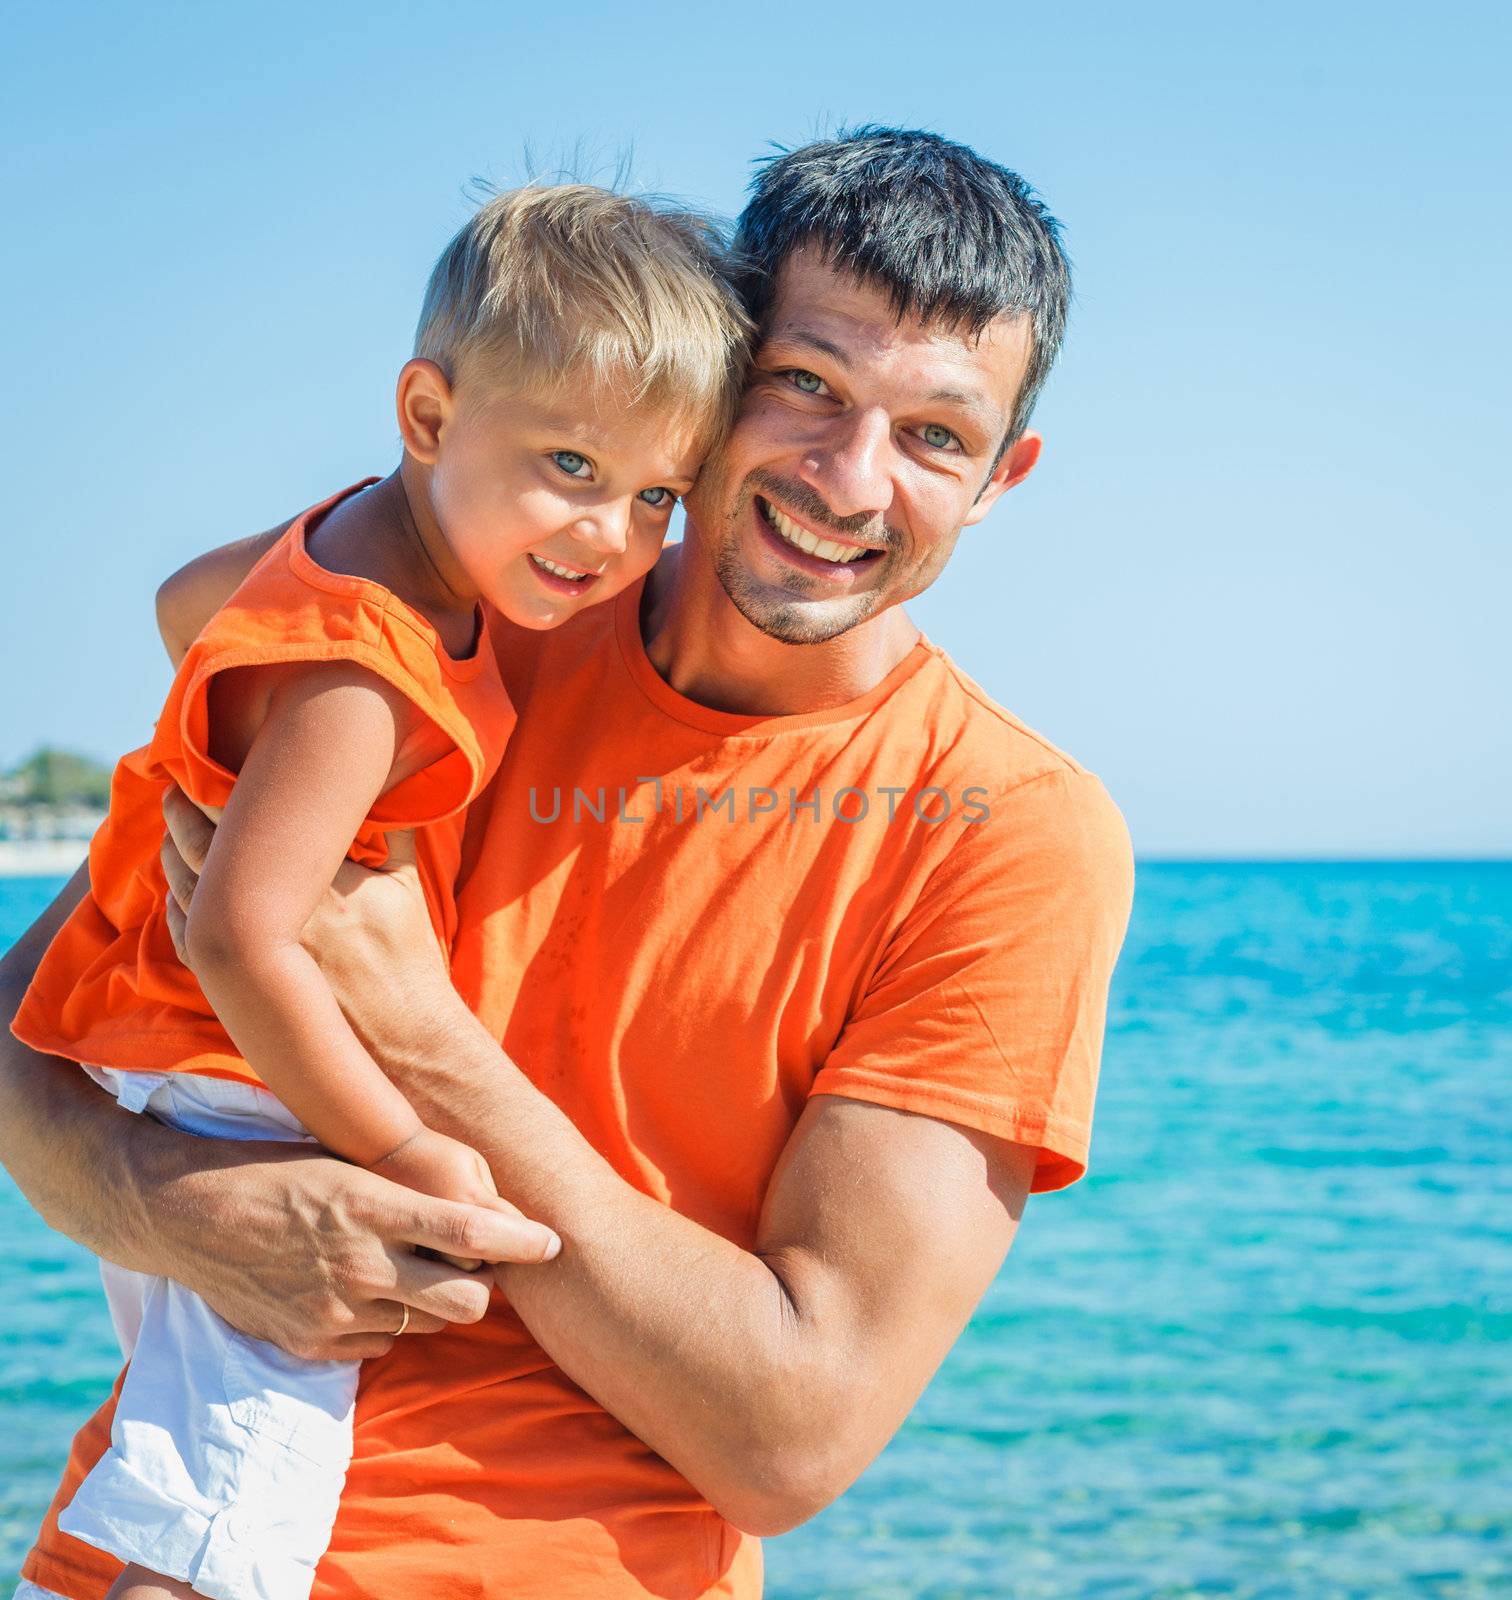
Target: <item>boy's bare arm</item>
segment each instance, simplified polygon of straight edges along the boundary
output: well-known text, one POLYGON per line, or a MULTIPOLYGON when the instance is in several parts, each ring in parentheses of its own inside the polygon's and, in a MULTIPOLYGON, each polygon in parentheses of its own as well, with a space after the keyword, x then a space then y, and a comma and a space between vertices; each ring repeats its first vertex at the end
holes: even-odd
POLYGON ((275 671, 271 693, 259 694, 254 684, 221 697, 222 709, 240 704, 259 722, 245 749, 234 752, 239 773, 205 863, 185 937, 196 974, 219 1018, 251 1067, 326 1147, 348 1159, 452 1199, 484 1202, 494 1194, 485 1167, 470 1148, 432 1134, 360 1043, 300 937, 374 803, 389 786, 419 717, 406 698, 361 667, 335 662, 312 669, 275 671))
POLYGON ((254 566, 292 525, 290 520, 274 529, 216 548, 192 560, 166 580, 156 593, 156 612, 160 636, 176 669, 191 644, 212 616, 235 591, 254 566))

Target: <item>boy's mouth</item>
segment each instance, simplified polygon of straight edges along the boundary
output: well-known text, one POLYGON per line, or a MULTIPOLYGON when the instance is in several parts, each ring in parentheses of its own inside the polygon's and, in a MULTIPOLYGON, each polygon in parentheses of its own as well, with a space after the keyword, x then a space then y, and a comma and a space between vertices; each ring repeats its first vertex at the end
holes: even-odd
POLYGON ((597 580, 600 574, 571 567, 529 551, 528 557, 540 580, 549 588, 558 593, 581 594, 597 580))

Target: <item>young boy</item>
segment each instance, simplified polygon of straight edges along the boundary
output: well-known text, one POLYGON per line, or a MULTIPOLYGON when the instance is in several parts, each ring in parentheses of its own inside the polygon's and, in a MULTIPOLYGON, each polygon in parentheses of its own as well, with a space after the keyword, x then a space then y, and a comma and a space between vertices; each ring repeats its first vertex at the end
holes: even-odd
MULTIPOLYGON (((90 849, 91 891, 48 949, 14 1025, 29 1045, 77 1060, 126 1107, 212 1137, 315 1140, 347 1159, 437 1196, 486 1204, 498 1198, 477 1152, 427 1127, 362 1046, 299 937, 344 856, 379 864, 387 830, 414 830, 432 920, 443 943, 451 929, 450 878, 457 818, 495 772, 514 720, 489 637, 493 612, 524 628, 546 629, 617 593, 655 563, 673 506, 734 415, 750 328, 722 274, 712 230, 699 219, 584 186, 530 188, 497 196, 454 238, 435 268, 396 399, 404 459, 392 477, 347 489, 297 518, 184 653, 152 742, 116 768, 109 816, 90 849), (166 924, 160 802, 170 782, 222 817, 187 923, 196 979, 177 962, 166 924)), ((202 1595, 228 1600, 306 1597, 330 1532, 349 1456, 356 1364, 303 1362, 232 1330, 188 1289, 101 1264, 128 1363, 109 1451, 84 1481, 59 1526, 127 1562, 110 1600, 202 1595)))

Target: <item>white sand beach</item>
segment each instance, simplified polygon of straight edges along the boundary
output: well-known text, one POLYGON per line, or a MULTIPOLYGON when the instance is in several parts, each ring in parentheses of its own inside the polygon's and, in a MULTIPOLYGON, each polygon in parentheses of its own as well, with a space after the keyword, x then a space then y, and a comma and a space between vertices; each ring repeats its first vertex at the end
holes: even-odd
POLYGON ((0 840, 0 878, 26 877, 69 876, 85 858, 88 848, 88 839, 61 838, 55 839, 0 840))

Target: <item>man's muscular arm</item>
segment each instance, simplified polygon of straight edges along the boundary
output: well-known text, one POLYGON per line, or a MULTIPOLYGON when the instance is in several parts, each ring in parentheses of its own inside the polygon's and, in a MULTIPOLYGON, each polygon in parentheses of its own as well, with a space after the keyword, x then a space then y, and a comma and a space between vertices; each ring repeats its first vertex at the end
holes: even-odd
POLYGON ((966 1324, 1004 1259, 1022 1214, 1034 1166, 1034 1151, 926 1117, 833 1096, 817 1096, 803 1111, 768 1189, 754 1246, 749 1253, 634 1189, 609 1170, 563 1114, 514 1069, 493 1042, 456 1017, 439 1053, 410 1058, 401 1076, 413 1094, 432 1084, 432 1115, 456 1116, 491 1162, 500 1186, 564 1233, 560 1261, 531 1278, 506 1268, 500 1282, 534 1336, 572 1379, 681 1472, 735 1525, 762 1536, 785 1532, 829 1505, 865 1470, 895 1433, 966 1324), (475 1069, 490 1073, 499 1085, 486 1112, 457 1091, 475 1069))
POLYGON ((486 1257, 499 1248, 519 1262, 540 1260, 554 1244, 549 1232, 509 1208, 483 1209, 431 1198, 297 1146, 219 1141, 182 1134, 146 1116, 127 1113, 71 1063, 31 1051, 10 1033, 10 1024, 47 944, 88 887, 85 866, 0 963, 0 1162, 48 1224, 105 1258, 142 1272, 172 1277, 196 1290, 235 1326, 310 1358, 367 1358, 388 1350, 404 1304, 411 1307, 410 1334, 483 1317, 489 1297, 486 1279, 415 1255, 416 1245, 453 1255, 486 1257))
MULTIPOLYGON (((531 1273, 503 1268, 500 1281, 535 1338, 570 1377, 683 1474, 734 1524, 758 1535, 782 1532, 814 1514, 848 1487, 891 1437, 964 1325, 1001 1263, 1023 1210, 1035 1158, 1031 1150, 927 1118, 828 1096, 817 1096, 800 1119, 769 1189, 754 1251, 746 1251, 625 1184, 557 1107, 519 1072, 433 968, 410 955, 428 941, 423 902, 396 874, 359 910, 342 900, 316 938, 328 980, 376 1055, 428 1122, 469 1141, 489 1159, 501 1191, 563 1236, 561 1257, 531 1273), (402 1015, 374 998, 404 995, 402 1015)), ((210 828, 185 801, 168 808, 174 835, 190 862, 202 860, 210 828)), ((192 894, 192 872, 166 855, 170 879, 181 900, 192 894)))

